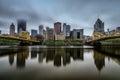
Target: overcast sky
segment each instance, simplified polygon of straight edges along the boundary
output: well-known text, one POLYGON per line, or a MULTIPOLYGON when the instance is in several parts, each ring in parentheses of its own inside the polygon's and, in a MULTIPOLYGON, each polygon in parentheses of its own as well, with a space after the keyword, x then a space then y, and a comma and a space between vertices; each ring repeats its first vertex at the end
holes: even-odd
POLYGON ((2 30, 2 33, 9 33, 9 27, 12 22, 15 24, 15 25, 17 29, 17 19, 25 19, 27 22, 27 30, 29 31, 32 29, 38 29, 38 27, 41 23, 42 24, 46 27, 46 26, 53 27, 53 23, 58 21, 64 23, 64 22, 70 25, 71 25, 72 30, 74 28, 80 29, 83 28, 84 30, 84 34, 87 35, 91 35, 93 31, 93 26, 98 17, 104 22, 105 22, 105 30, 107 30, 107 28, 114 29, 119 26, 120 26, 120 0, 0 0, 0 30, 2 30))

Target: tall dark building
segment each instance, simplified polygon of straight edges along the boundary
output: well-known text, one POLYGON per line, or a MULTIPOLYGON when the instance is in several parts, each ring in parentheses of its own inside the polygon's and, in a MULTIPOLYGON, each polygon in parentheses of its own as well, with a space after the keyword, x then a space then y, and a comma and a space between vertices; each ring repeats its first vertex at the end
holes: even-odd
POLYGON ((83 38, 84 30, 82 29, 74 29, 72 32, 72 36, 74 40, 83 40, 83 38))
POLYGON ((12 23, 10 26, 10 35, 14 35, 15 33, 15 25, 12 23))
POLYGON ((44 27, 45 26, 41 25, 39 27, 39 34, 42 35, 43 35, 44 27))
POLYGON ((120 31, 120 27, 117 27, 116 30, 117 32, 120 31))
POLYGON ((55 34, 60 34, 61 32, 61 23, 60 22, 56 22, 55 24, 54 22, 54 26, 55 34))
POLYGON ((0 36, 2 32, 0 29, 0 36))
POLYGON ((63 25, 63 32, 65 36, 66 38, 66 36, 70 36, 70 25, 67 25, 65 22, 63 25))
POLYGON ((31 37, 33 37, 37 36, 37 30, 32 29, 31 32, 31 37))
POLYGON ((98 18, 95 24, 94 25, 94 32, 99 32, 104 33, 104 22, 103 22, 98 18))
POLYGON ((26 21, 24 20, 18 20, 17 25, 18 26, 17 31, 19 33, 22 31, 26 31, 26 21))

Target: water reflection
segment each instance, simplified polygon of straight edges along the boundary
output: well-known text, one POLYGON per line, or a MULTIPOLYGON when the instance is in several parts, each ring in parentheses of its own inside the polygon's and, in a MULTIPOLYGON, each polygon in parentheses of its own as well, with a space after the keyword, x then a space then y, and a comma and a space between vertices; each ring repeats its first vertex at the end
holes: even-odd
POLYGON ((46 63, 51 62, 49 61, 53 61, 55 67, 56 65, 58 67, 64 65, 62 66, 67 66, 65 65, 70 64, 71 60, 72 57, 74 61, 75 60, 83 60, 84 59, 83 55, 84 57, 83 52, 83 48, 71 48, 73 49, 69 48, 38 48, 40 49, 36 48, 31 48, 31 60, 33 58, 37 58, 37 54, 38 55, 38 59, 39 63, 42 63, 44 58, 45 60, 46 58, 46 63))
POLYGON ((16 67, 19 68, 25 68, 26 64, 26 60, 28 60, 28 58, 33 59, 37 59, 37 60, 39 64, 44 63, 43 61, 45 60, 46 63, 52 62, 55 67, 59 67, 64 66, 64 67, 70 64, 71 64, 72 59, 74 61, 80 61, 84 62, 84 59, 85 53, 92 53, 92 50, 93 52, 94 66, 96 66, 97 70, 100 71, 105 67, 105 60, 106 58, 111 59, 116 62, 116 63, 120 65, 120 49, 117 45, 117 47, 104 46, 102 47, 98 47, 94 49, 95 50, 91 49, 77 48, 71 47, 73 48, 61 48, 59 47, 55 48, 33 47, 24 47, 15 48, 13 47, 8 49, 10 50, 5 49, 1 50, 1 54, 0 55, 1 57, 8 56, 8 58, 10 66, 11 66, 16 62, 16 67), (5 52, 3 56, 2 51, 5 52), (6 55, 6 53, 8 50, 9 52, 6 55), (15 59, 16 61, 14 61, 15 59))
POLYGON ((27 47, 23 47, 25 48, 21 47, 17 48, 17 51, 16 48, 12 47, 13 48, 9 48, 8 52, 9 50, 10 52, 3 55, 2 53, 2 56, 0 53, 0 57, 1 56, 3 57, 8 55, 9 57, 9 64, 12 66, 14 62, 14 61, 16 57, 16 67, 19 68, 24 68, 25 66, 25 61, 29 56, 29 48, 27 47))
POLYGON ((96 51, 94 51, 94 62, 98 70, 100 71, 104 68, 102 67, 105 67, 105 56, 100 53, 96 51))
POLYGON ((101 71, 105 66, 105 58, 108 59, 109 62, 110 60, 114 61, 118 64, 120 65, 120 47, 118 46, 98 46, 100 47, 95 47, 94 50, 94 61, 96 66, 99 71, 101 71))
POLYGON ((11 66, 14 62, 14 55, 9 55, 9 62, 11 66))

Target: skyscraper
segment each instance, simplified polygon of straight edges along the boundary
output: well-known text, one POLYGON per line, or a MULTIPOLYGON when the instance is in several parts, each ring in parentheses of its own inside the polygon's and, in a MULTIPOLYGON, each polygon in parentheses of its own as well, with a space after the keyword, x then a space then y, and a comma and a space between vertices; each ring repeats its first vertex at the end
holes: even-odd
POLYGON ((70 36, 70 25, 67 25, 65 22, 63 25, 63 32, 65 36, 70 36))
POLYGON ((15 33, 15 25, 12 23, 10 26, 10 35, 14 35, 15 33))
POLYGON ((94 25, 94 32, 99 32, 104 33, 104 22, 103 22, 98 18, 95 24, 94 25))
POLYGON ((0 36, 2 32, 0 29, 0 36))
POLYGON ((37 30, 32 29, 31 32, 31 37, 33 37, 37 36, 37 30))
POLYGON ((72 36, 74 40, 83 40, 83 34, 84 30, 82 29, 74 29, 72 32, 72 36))
POLYGON ((39 34, 42 35, 43 35, 44 28, 43 25, 40 25, 39 28, 39 34))
POLYGON ((56 22, 55 24, 54 22, 54 26, 55 34, 60 34, 61 32, 61 23, 60 22, 56 22))
POLYGON ((24 20, 18 20, 17 25, 18 26, 17 31, 19 33, 22 31, 26 31, 26 21, 24 20))
POLYGON ((50 40, 54 40, 54 29, 52 28, 47 27, 46 29, 47 33, 47 39, 50 40))

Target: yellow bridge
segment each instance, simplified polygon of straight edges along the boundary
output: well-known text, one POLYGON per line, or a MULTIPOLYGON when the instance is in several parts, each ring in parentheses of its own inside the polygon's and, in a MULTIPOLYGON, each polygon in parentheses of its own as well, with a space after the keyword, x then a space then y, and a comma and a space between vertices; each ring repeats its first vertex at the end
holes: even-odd
POLYGON ((0 35, 0 38, 5 39, 15 40, 28 42, 39 43, 40 41, 29 39, 22 38, 13 36, 4 36, 0 35))
POLYGON ((94 36, 86 40, 86 43, 91 43, 105 40, 109 39, 120 38, 120 32, 114 32, 106 35, 106 34, 98 32, 94 32, 93 35, 94 36))

